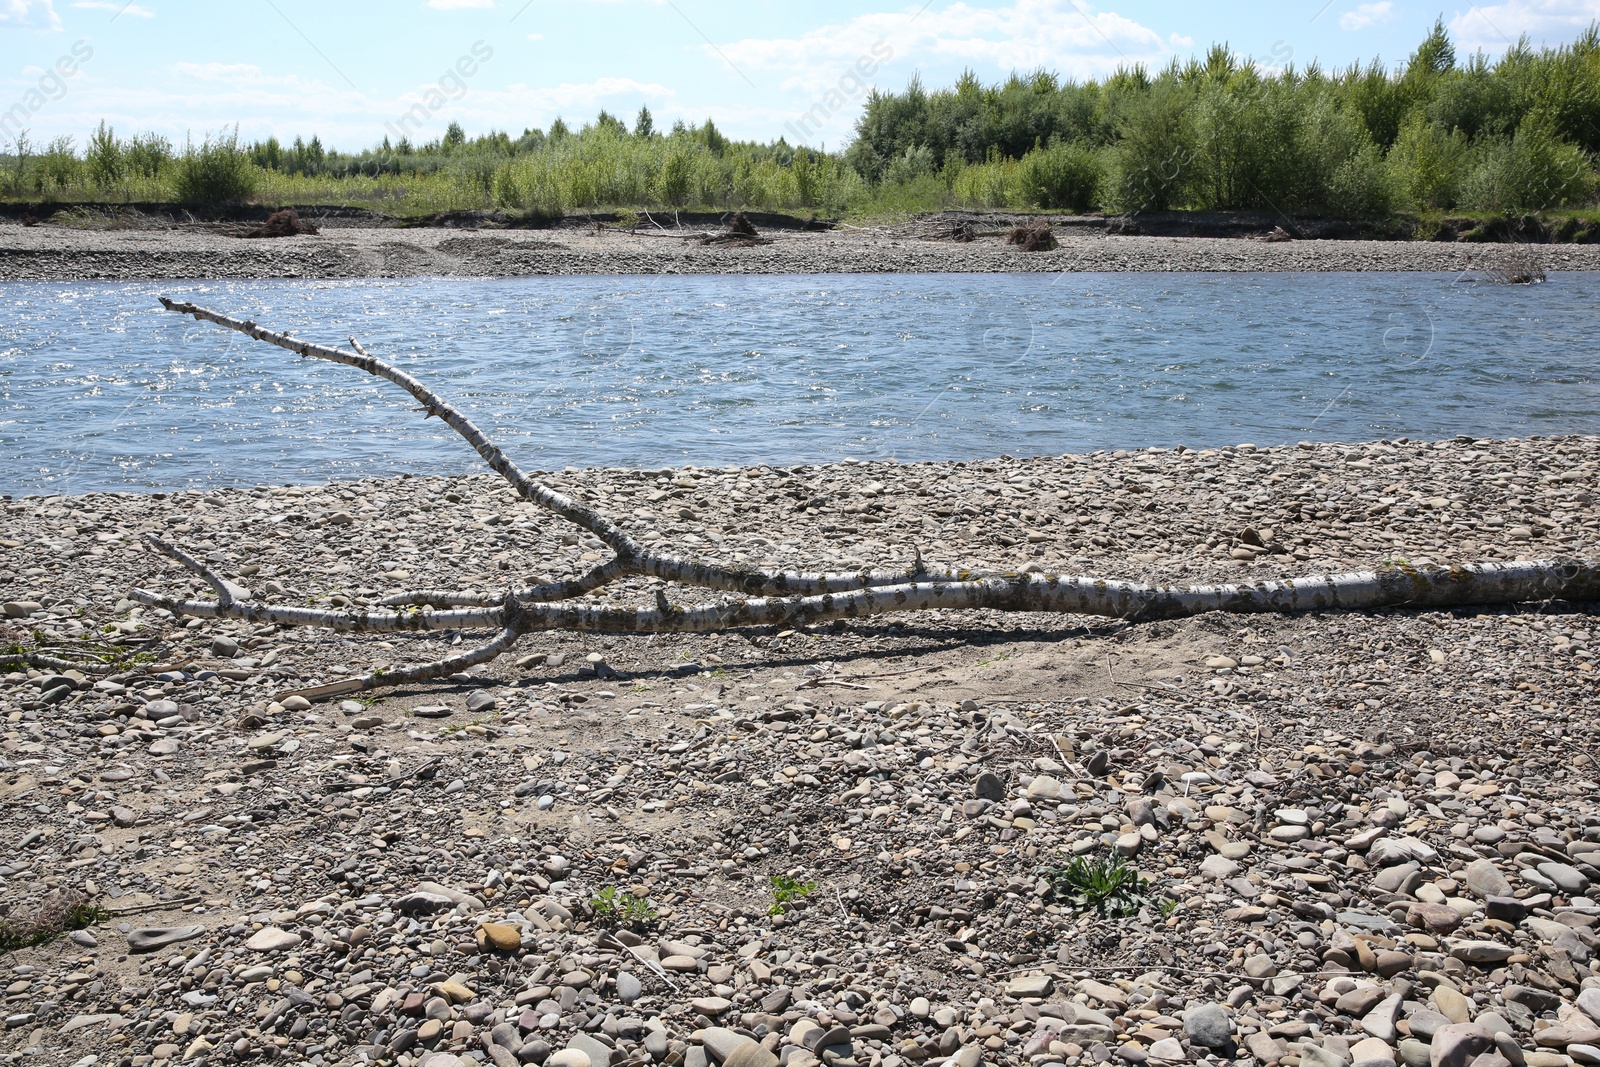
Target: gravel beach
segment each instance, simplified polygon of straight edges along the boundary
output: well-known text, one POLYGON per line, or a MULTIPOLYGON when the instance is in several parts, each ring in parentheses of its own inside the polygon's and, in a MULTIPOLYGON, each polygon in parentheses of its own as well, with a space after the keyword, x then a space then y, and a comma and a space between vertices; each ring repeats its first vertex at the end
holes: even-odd
MULTIPOLYGON (((1600 725, 1594 606, 1553 602, 1498 609, 1284 617, 1208 616, 1156 624, 978 613, 889 617, 809 629, 650 638, 535 634, 497 663, 434 686, 312 705, 281 693, 377 666, 429 660, 478 634, 356 636, 169 617, 126 600, 130 587, 201 594, 191 577, 139 545, 157 531, 278 604, 360 605, 408 587, 477 587, 578 574, 599 558, 599 543, 529 507, 489 476, 3 501, 0 585, 8 637, 117 657, 111 677, 31 669, 2 677, 0 896, 14 932, 87 901, 103 909, 87 927, 8 952, 3 1048, 16 1062, 134 1067, 186 1063, 752 1067, 1234 1063, 1293 1067, 1600 1064, 1600 725), (1097 913, 1050 873, 1076 858, 1121 857, 1145 876, 1123 915, 1097 913)), ((1597 556, 1600 551, 1600 437, 1141 451, 968 463, 561 472, 548 479, 642 535, 718 561, 827 567, 939 563, 1176 581, 1273 577, 1433 561, 1597 556)), ((371 275, 379 241, 344 235, 271 244, 146 247, 104 253, 106 271, 281 274, 292 263, 371 275)), ((63 250, 16 254, 24 240, 112 248, 123 236, 2 230, 5 270, 69 261, 63 250)), ((895 256, 1001 261, 1010 251, 883 246, 815 269, 879 269, 895 256)), ((1305 245, 1210 241, 1253 264, 1322 253, 1305 245)), ((1101 239, 1105 258, 1199 255, 1165 240, 1101 239)), ((642 581, 606 590, 616 601, 649 603, 658 588, 642 581)), ((1396 245, 1383 256, 1462 256, 1460 247, 1396 245)), ((488 242, 484 235, 388 233, 384 240, 488 242)), ((781 246, 688 253, 768 262, 781 246)), ((533 261, 611 253, 504 252, 533 261)))
POLYGON ((1531 258, 1546 271, 1600 270, 1600 245, 1505 245, 1349 240, 1310 240, 1273 243, 1243 238, 1118 236, 1062 229, 1059 249, 1026 253, 991 235, 964 244, 924 238, 922 225, 810 232, 769 231, 770 244, 704 246, 695 239, 568 226, 549 230, 466 230, 443 228, 326 228, 320 235, 248 241, 206 225, 169 229, 84 229, 54 225, 25 226, 0 220, 0 280, 66 281, 201 278, 308 278, 566 275, 578 274, 1157 271, 1463 271, 1491 267, 1514 258, 1520 268, 1531 258))

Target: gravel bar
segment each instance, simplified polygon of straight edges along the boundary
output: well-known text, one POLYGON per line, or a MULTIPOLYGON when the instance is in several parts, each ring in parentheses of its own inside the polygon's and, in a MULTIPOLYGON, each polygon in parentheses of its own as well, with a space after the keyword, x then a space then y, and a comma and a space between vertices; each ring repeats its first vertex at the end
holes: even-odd
POLYGON ((1546 271, 1600 270, 1600 245, 1529 246, 1348 240, 1312 240, 1271 243, 1248 239, 1126 236, 1066 233, 1055 251, 1026 253, 991 235, 965 244, 923 239, 909 227, 771 233, 772 243, 753 247, 703 246, 691 238, 580 229, 469 231, 438 228, 327 228, 320 235, 247 241, 210 227, 103 230, 0 222, 0 280, 56 281, 215 278, 327 278, 618 274, 1152 271, 1248 272, 1253 271, 1469 271, 1513 260, 1516 271, 1526 270, 1530 257, 1546 271))
MULTIPOLYGON (((379 665, 429 660, 478 634, 360 636, 168 617, 125 598, 132 586, 202 594, 190 577, 139 544, 157 530, 263 597, 285 604, 361 605, 409 587, 494 587, 579 573, 600 556, 598 543, 518 501, 493 478, 421 476, 338 485, 0 500, 0 587, 6 639, 109 658, 113 675, 21 669, 0 677, 0 899, 14 940, 43 940, 6 952, 5 1052, 40 1065, 291 1063, 583 1067, 871 1067, 1181 1063, 1556 1067, 1600 1062, 1600 728, 1594 604, 1286 617, 1210 615, 1159 624, 969 612, 806 628, 652 638, 532 634, 502 661, 439 685, 326 704, 282 694, 379 665), (1076 858, 1110 867, 1114 856, 1144 876, 1102 913, 1060 873, 1076 858)), ((1597 556, 1600 437, 1128 451, 969 463, 556 472, 550 479, 643 535, 723 561, 837 568, 927 561, 1174 580, 1260 578, 1431 561, 1597 556)), ((607 595, 648 604, 658 588, 641 579, 607 595)))

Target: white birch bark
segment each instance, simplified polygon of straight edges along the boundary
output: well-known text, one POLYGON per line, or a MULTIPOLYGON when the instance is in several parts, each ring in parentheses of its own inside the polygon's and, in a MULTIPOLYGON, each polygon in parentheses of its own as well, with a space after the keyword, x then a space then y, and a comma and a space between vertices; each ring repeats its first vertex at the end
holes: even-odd
POLYGON ((1045 574, 976 575, 965 569, 925 566, 919 557, 909 570, 832 572, 730 568, 651 550, 601 514, 523 473, 470 419, 415 378, 367 353, 352 339, 353 352, 305 342, 205 308, 161 298, 166 309, 212 322, 307 357, 353 366, 400 386, 455 430, 519 495, 598 537, 616 555, 579 578, 491 595, 470 591, 416 590, 383 599, 374 609, 338 611, 262 604, 180 549, 150 536, 152 547, 203 578, 218 593, 215 601, 178 600, 140 589, 131 594, 137 601, 182 615, 375 633, 494 628, 497 636, 477 649, 414 667, 318 686, 322 695, 432 680, 494 659, 528 632, 553 629, 645 633, 701 632, 740 627, 801 625, 895 613, 961 610, 1087 614, 1141 622, 1210 612, 1275 613, 1327 610, 1419 609, 1565 599, 1600 600, 1600 566, 1590 561, 1556 560, 1419 567, 1407 566, 1286 580, 1182 586, 1154 585, 1098 577, 1045 574), (655 607, 619 608, 578 601, 615 580, 640 575, 740 596, 694 607, 673 607, 660 592, 655 607))

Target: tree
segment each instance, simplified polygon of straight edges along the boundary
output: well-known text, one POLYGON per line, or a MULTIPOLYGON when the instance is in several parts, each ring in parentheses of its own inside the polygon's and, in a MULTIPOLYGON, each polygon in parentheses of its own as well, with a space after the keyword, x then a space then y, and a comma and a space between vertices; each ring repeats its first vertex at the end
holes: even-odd
POLYGON ((635 137, 646 138, 652 137, 654 132, 653 117, 647 106, 641 106, 636 118, 633 133, 635 137))
POLYGON ((1593 599, 1600 595, 1600 565, 1584 561, 1500 562, 1450 567, 1388 566, 1381 571, 1236 585, 1172 587, 1086 577, 1022 573, 975 577, 963 568, 927 566, 919 556, 908 570, 812 573, 723 565, 669 555, 633 537, 600 513, 529 477, 461 412, 410 375, 368 354, 352 339, 353 352, 313 344, 196 305, 161 299, 167 310, 208 321, 306 357, 353 366, 398 385, 463 437, 519 495, 593 535, 615 554, 580 577, 491 595, 422 589, 386 598, 373 610, 331 611, 261 602, 182 549, 148 534, 150 546, 206 581, 216 593, 215 601, 181 600, 138 589, 131 594, 139 603, 195 618, 228 618, 365 633, 482 629, 498 631, 486 644, 431 663, 327 683, 302 692, 309 700, 441 678, 497 658, 527 633, 553 628, 600 632, 700 632, 752 626, 795 625, 889 613, 955 609, 1098 614, 1133 621, 1180 617, 1208 611, 1267 612, 1386 607, 1436 607, 1556 598, 1593 599), (686 607, 671 602, 668 585, 656 587, 653 607, 610 607, 580 598, 629 576, 647 576, 678 587, 735 594, 718 602, 686 607))
POLYGON ((1442 74, 1454 69, 1456 60, 1455 48, 1442 21, 1442 16, 1437 19, 1430 32, 1408 61, 1407 74, 1442 74))

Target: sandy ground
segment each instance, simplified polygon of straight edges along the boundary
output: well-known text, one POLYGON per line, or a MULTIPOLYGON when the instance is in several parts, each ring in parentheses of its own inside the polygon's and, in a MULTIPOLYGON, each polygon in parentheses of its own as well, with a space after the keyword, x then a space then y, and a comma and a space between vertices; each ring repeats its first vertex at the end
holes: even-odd
POLYGON ((769 233, 772 243, 754 247, 702 246, 697 240, 667 235, 648 236, 568 227, 554 230, 326 229, 322 234, 270 240, 241 240, 212 228, 96 230, 0 223, 0 280, 219 278, 308 278, 604 274, 1081 271, 1464 271, 1530 257, 1547 271, 1600 269, 1600 245, 1503 246, 1474 244, 1312 240, 1271 243, 1247 239, 1133 237, 1064 233, 1060 249, 1027 254, 990 235, 967 244, 923 239, 910 227, 769 233))

